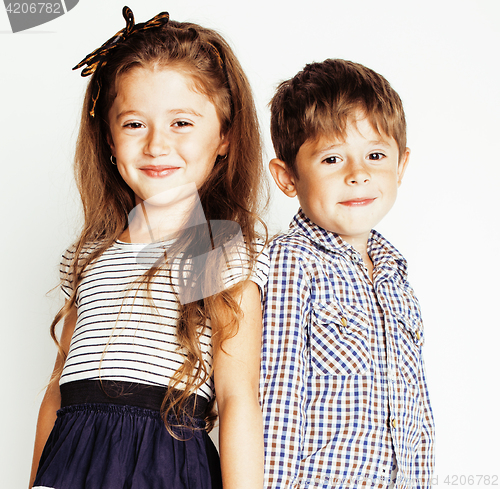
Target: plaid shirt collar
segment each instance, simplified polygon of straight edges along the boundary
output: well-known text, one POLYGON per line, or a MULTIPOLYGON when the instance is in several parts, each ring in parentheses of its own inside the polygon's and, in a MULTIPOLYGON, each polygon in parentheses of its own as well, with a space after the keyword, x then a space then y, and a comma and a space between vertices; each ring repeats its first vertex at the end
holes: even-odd
MULTIPOLYGON (((324 229, 313 223, 300 208, 298 212, 294 217, 290 225, 291 232, 295 230, 309 239, 317 246, 318 245, 326 250, 326 251, 341 255, 355 262, 361 261, 361 257, 358 251, 348 243, 343 240, 338 234, 324 229)), ((406 282, 408 274, 407 269, 407 261, 396 248, 379 233, 372 229, 368 241, 368 253, 376 269, 396 270, 406 282)))

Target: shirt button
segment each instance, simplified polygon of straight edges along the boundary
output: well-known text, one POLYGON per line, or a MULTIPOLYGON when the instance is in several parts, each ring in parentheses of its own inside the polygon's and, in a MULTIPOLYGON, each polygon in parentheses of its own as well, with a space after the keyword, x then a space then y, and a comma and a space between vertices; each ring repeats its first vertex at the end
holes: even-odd
POLYGON ((421 336, 420 338, 420 334, 418 330, 416 333, 417 340, 420 340, 421 336))
POLYGON ((341 318, 341 323, 343 327, 347 327, 347 319, 344 317, 341 318))
POLYGON ((393 419, 391 423, 394 429, 395 427, 396 429, 397 425, 396 419, 393 419))

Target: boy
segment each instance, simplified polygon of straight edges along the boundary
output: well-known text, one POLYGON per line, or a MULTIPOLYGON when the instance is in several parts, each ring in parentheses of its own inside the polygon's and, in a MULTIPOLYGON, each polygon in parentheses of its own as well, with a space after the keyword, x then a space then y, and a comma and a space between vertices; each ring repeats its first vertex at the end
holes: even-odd
POLYGON ((289 197, 297 196, 301 207, 287 233, 273 240, 270 249, 271 267, 264 309, 263 361, 261 372, 261 396, 265 428, 265 488, 395 487, 400 488, 431 487, 434 429, 422 358, 423 330, 418 302, 407 280, 406 261, 392 245, 372 229, 391 208, 409 160, 409 150, 406 146, 406 125, 401 99, 382 76, 359 64, 341 60, 328 60, 308 65, 292 79, 281 84, 271 103, 271 134, 277 158, 272 160, 269 168, 279 188, 289 197))

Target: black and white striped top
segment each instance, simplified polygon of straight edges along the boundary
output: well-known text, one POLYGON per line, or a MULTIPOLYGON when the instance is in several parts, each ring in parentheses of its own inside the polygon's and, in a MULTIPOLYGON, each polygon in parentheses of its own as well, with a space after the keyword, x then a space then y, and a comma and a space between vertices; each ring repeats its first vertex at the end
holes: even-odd
MULTIPOLYGON (((164 244, 148 244, 128 243, 117 241, 86 269, 76 294, 77 321, 60 381, 61 384, 81 380, 110 380, 142 383, 151 385, 168 386, 171 377, 184 361, 185 357, 177 342, 176 327, 178 316, 178 304, 177 297, 179 292, 175 260, 172 266, 173 271, 163 270, 155 277, 150 286, 150 299, 144 287, 138 287, 137 281, 164 252, 164 244)), ((245 267, 240 254, 232 254, 229 271, 223 272, 223 281, 226 286, 233 285, 245 275, 245 267)), ((70 265, 74 255, 74 248, 70 248, 63 255, 61 265, 61 288, 67 297, 71 296, 72 288, 70 265)), ((250 278, 262 289, 267 279, 269 266, 267 253, 261 253, 250 278)), ((211 330, 208 324, 200 339, 202 354, 208 370, 212 364, 211 330)), ((213 396, 213 385, 211 379, 196 392, 210 400, 213 396)), ((95 245, 85 249, 83 254, 92 252, 95 245)))

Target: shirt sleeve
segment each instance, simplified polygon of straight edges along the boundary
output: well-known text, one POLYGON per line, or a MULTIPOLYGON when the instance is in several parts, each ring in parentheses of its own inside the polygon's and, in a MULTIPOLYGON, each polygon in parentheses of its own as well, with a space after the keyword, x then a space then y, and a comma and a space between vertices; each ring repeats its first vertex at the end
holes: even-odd
POLYGON ((243 280, 248 279, 256 283, 261 291, 263 291, 268 279, 269 267, 269 258, 267 250, 262 240, 259 240, 254 243, 254 248, 257 255, 253 267, 251 267, 250 257, 248 248, 242 240, 225 255, 226 263, 226 268, 224 268, 222 276, 224 287, 228 288, 243 280))
POLYGON ((71 271, 71 267, 75 251, 75 247, 70 247, 72 248, 67 249, 62 256, 60 264, 60 271, 61 289, 66 299, 70 298, 73 291, 73 280, 71 271))
POLYGON ((264 305, 264 320, 260 392, 264 423, 265 463, 265 488, 291 488, 298 473, 303 449, 305 425, 307 350, 307 319, 309 315, 309 293, 310 279, 306 273, 299 257, 289 250, 279 244, 270 248, 270 270, 264 305))
POLYGON ((414 465, 415 489, 430 489, 432 485, 432 477, 435 463, 434 452, 435 426, 426 377, 426 373, 423 352, 423 348, 425 344, 424 326, 422 320, 420 305, 417 297, 411 285, 407 282, 406 287, 407 291, 413 299, 412 304, 414 309, 414 313, 420 318, 421 324, 421 333, 422 343, 420 347, 419 363, 418 368, 418 385, 420 402, 422 419, 422 424, 420 438, 420 442, 416 449, 414 465))
POLYGON ((417 450, 415 458, 415 474, 416 482, 415 487, 418 489, 430 489, 432 485, 432 478, 434 467, 434 421, 429 396, 426 379, 425 366, 421 355, 420 368, 419 386, 420 392, 420 397, 422 405, 423 420, 420 444, 417 450))

